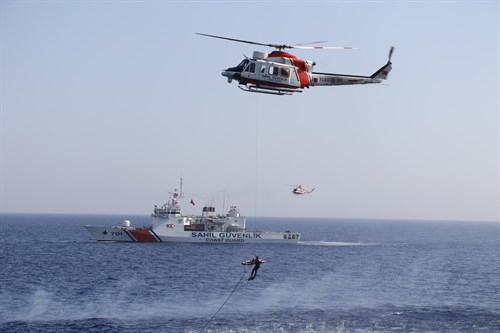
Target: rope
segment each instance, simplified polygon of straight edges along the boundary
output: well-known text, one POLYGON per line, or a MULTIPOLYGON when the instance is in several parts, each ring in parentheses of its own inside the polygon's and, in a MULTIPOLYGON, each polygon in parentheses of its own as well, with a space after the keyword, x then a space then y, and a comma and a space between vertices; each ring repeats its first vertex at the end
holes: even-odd
POLYGON ((233 294, 239 285, 245 275, 247 270, 249 266, 246 266, 244 271, 240 279, 230 294, 224 302, 211 318, 209 319, 202 329, 203 332, 207 326, 219 312, 222 309, 229 299, 233 294))

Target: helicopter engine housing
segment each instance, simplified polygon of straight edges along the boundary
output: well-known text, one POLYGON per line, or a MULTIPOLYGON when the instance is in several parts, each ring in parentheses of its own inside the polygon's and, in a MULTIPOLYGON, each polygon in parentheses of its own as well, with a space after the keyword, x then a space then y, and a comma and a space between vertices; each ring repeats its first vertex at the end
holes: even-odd
POLYGON ((256 59, 263 59, 263 60, 267 59, 268 55, 266 52, 254 51, 253 54, 253 58, 256 59))

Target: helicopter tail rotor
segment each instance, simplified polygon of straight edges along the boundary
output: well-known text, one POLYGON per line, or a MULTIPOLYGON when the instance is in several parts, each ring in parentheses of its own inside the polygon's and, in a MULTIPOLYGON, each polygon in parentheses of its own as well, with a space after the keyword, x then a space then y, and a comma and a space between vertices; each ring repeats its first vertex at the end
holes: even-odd
POLYGON ((388 62, 391 62, 392 57, 394 50, 394 46, 391 46, 390 50, 389 51, 388 58, 388 62))

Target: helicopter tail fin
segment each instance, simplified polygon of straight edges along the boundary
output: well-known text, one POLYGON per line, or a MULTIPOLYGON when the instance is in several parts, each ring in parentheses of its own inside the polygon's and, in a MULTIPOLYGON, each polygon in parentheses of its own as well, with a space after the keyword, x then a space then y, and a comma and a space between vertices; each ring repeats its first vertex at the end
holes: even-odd
POLYGON ((390 71, 392 70, 392 64, 390 61, 382 67, 370 76, 370 78, 375 79, 379 79, 386 80, 390 71))
POLYGON ((372 79, 380 79, 384 80, 387 79, 389 73, 392 69, 392 63, 391 61, 392 55, 394 51, 394 47, 392 46, 389 51, 387 63, 374 73, 371 76, 372 79))

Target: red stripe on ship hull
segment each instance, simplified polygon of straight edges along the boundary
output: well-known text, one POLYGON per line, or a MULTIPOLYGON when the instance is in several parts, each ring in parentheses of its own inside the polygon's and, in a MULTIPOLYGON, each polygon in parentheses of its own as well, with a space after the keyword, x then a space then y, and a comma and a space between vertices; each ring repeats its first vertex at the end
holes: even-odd
POLYGON ((139 242, 158 242, 158 239, 148 230, 128 230, 129 233, 139 242))

